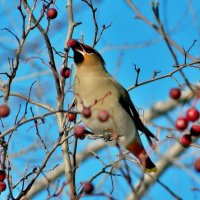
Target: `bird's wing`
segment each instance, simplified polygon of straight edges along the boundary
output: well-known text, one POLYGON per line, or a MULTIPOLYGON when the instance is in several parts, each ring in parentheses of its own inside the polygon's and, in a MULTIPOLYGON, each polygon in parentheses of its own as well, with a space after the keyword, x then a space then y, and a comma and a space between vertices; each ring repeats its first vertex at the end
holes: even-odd
POLYGON ((127 112, 131 117, 135 124, 136 128, 145 134, 147 138, 149 143, 152 144, 151 138, 155 138, 153 139, 158 140, 156 136, 145 126, 141 120, 139 115, 135 107, 132 102, 129 94, 126 89, 122 87, 119 83, 114 80, 115 84, 118 89, 119 92, 120 90, 119 102, 122 106, 127 112))

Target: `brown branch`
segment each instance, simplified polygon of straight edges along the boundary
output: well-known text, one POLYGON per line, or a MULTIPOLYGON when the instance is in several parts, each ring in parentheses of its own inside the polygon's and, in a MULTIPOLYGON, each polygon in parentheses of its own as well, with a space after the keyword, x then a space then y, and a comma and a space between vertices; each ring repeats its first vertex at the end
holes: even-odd
MULTIPOLYGON (((170 52, 175 63, 175 65, 179 65, 178 60, 176 55, 172 48, 173 45, 177 50, 178 50, 186 57, 190 58, 191 60, 195 61, 196 59, 194 58, 188 53, 191 48, 190 47, 186 54, 184 49, 179 47, 176 42, 171 39, 170 38, 166 33, 160 19, 159 14, 159 4, 157 1, 156 3, 152 2, 152 8, 154 15, 155 18, 158 24, 158 26, 149 21, 136 7, 130 0, 127 0, 127 2, 137 15, 137 19, 138 18, 142 20, 147 24, 153 28, 155 30, 163 37, 166 44, 170 52)), ((186 76, 182 70, 180 69, 179 71, 184 80, 184 81, 191 90, 192 91, 194 92, 192 87, 186 76)))
POLYGON ((91 0, 81 0, 84 2, 88 5, 92 12, 92 16, 94 25, 94 37, 92 46, 95 47, 97 43, 98 43, 102 36, 104 31, 112 25, 112 23, 110 23, 110 24, 106 26, 107 25, 103 25, 102 28, 101 32, 99 34, 99 27, 97 22, 96 15, 97 8, 94 8, 93 4, 91 0))
POLYGON ((94 25, 94 30, 95 28, 94 33, 93 45, 92 45, 94 48, 97 43, 97 38, 99 29, 96 17, 96 14, 97 8, 94 8, 93 4, 91 0, 87 1, 89 0, 81 0, 84 2, 88 5, 92 12, 93 21, 94 25))
MULTIPOLYGON (((157 77, 156 78, 145 81, 142 82, 137 84, 137 85, 132 86, 127 89, 128 91, 132 90, 137 87, 140 86, 144 85, 145 84, 153 82, 164 78, 168 78, 171 77, 172 79, 172 75, 178 72, 182 69, 188 67, 194 67, 191 65, 200 64, 200 61, 195 61, 195 62, 187 64, 182 64, 184 65, 175 66, 178 68, 173 71, 165 75, 157 77)), ((200 66, 195 66, 196 69, 196 67, 200 68, 200 66)))
MULTIPOLYGON (((37 119, 35 120, 33 120, 35 125, 36 133, 36 134, 39 138, 40 141, 43 146, 46 153, 46 155, 49 153, 48 149, 43 139, 40 134, 38 126, 38 123, 37 119)), ((33 117, 35 117, 32 107, 30 108, 32 116, 33 117)))
POLYGON ((138 67, 134 64, 134 68, 136 72, 136 77, 134 87, 138 86, 138 81, 140 73, 140 68, 136 68, 138 67))
MULTIPOLYGON (((52 111, 45 114, 33 117, 28 119, 24 119, 22 120, 17 124, 12 127, 13 128, 8 129, 5 131, 1 133, 0 138, 2 138, 7 135, 13 131, 17 129, 21 126, 29 122, 40 119, 43 120, 48 116, 51 115, 58 113, 69 112, 66 110, 67 111, 63 110, 54 110, 56 111, 52 111)), ((70 112, 72 112, 71 110, 70 112)))
MULTIPOLYGON (((82 162, 89 158, 92 154, 89 152, 94 151, 96 151, 94 152, 101 150, 104 146, 105 148, 105 143, 102 141, 97 141, 86 148, 85 151, 81 152, 82 153, 77 154, 77 165, 82 162)), ((43 179, 36 182, 27 195, 28 200, 29 199, 36 195, 39 192, 45 188, 48 183, 47 182, 45 178, 43 178, 43 179)), ((63 175, 65 168, 63 164, 59 166, 54 170, 48 174, 47 175, 49 181, 53 181, 63 175)))
POLYGON ((178 60, 176 55, 172 48, 172 47, 168 39, 168 35, 166 33, 164 29, 164 27, 160 19, 159 14, 159 3, 157 2, 153 3, 155 2, 152 2, 152 8, 154 15, 155 18, 158 24, 158 29, 160 30, 160 34, 162 35, 165 42, 171 54, 174 61, 175 65, 178 65, 178 60))
POLYGON ((60 136, 52 149, 46 156, 46 157, 41 165, 38 170, 35 171, 35 176, 26 187, 25 189, 21 191, 22 192, 18 195, 17 199, 19 199, 25 196, 27 193, 32 187, 32 186, 38 177, 46 166, 47 163, 51 156, 60 145, 60 142, 62 138, 62 136, 60 136))
MULTIPOLYGON (((74 199, 76 195, 75 192, 76 191, 75 187, 76 187, 74 182, 73 175, 73 170, 70 155, 69 150, 69 146, 68 141, 66 141, 62 143, 61 148, 62 146, 62 151, 63 159, 65 167, 64 166, 65 174, 68 184, 68 187, 69 195, 71 199, 74 199)), ((68 62, 68 58, 69 48, 67 47, 67 43, 71 38, 75 27, 79 25, 81 23, 76 23, 74 22, 73 11, 73 5, 72 0, 68 0, 67 3, 68 24, 68 30, 64 46, 65 48, 65 52, 63 62, 63 67, 67 67, 68 62)), ((68 134, 68 130, 66 130, 65 125, 65 118, 63 115, 63 113, 58 113, 57 116, 57 120, 59 128, 59 131, 64 133, 63 136, 63 138, 67 136, 68 134)), ((65 86, 65 80, 63 77, 60 82, 61 88, 61 94, 58 96, 57 101, 57 108, 62 110, 64 101, 65 94, 64 90, 65 86)))
MULTIPOLYGON (((56 86, 57 95, 58 97, 61 96, 61 91, 59 78, 55 63, 53 51, 52 47, 51 42, 47 34, 47 33, 39 23, 41 19, 36 20, 35 15, 34 17, 33 12, 26 0, 23 0, 22 2, 29 15, 30 19, 34 24, 37 29, 39 30, 43 37, 47 47, 49 58, 49 63, 51 67, 52 72, 53 72, 55 84, 56 86)), ((52 0, 48 5, 46 8, 51 4, 52 4, 52 0)), ((29 29, 34 28, 30 26, 29 29)), ((44 9, 43 13, 46 10, 44 9)))
MULTIPOLYGON (((26 0, 22 0, 24 1, 20 1, 20 3, 18 7, 18 9, 22 17, 22 35, 20 39, 19 40, 18 36, 8 29, 5 30, 9 31, 12 35, 14 35, 18 42, 18 47, 16 50, 14 61, 10 64, 9 62, 9 64, 11 67, 11 74, 10 72, 8 83, 5 85, 4 90, 4 101, 7 102, 9 98, 10 93, 11 85, 16 75, 19 65, 19 61, 22 50, 27 37, 32 29, 36 27, 31 27, 30 24, 30 20, 25 31, 25 16, 22 11, 21 6, 21 4, 22 2, 29 12, 29 15, 32 21, 32 17, 34 19, 35 25, 36 23, 38 28, 39 26, 39 22, 42 20, 44 13, 40 16, 39 20, 36 20, 33 15, 33 12, 34 11, 29 8, 26 0)), ((49 2, 48 7, 50 4, 49 2)))
MULTIPOLYGON (((28 97, 22 94, 13 92, 10 92, 10 96, 13 96, 18 97, 26 101, 30 100, 29 101, 29 103, 34 104, 32 105, 37 105, 37 106, 45 109, 49 111, 54 111, 53 108, 48 105, 42 103, 34 100, 29 99, 28 97)), ((0 86, 0 90, 3 91, 3 90, 0 86)))

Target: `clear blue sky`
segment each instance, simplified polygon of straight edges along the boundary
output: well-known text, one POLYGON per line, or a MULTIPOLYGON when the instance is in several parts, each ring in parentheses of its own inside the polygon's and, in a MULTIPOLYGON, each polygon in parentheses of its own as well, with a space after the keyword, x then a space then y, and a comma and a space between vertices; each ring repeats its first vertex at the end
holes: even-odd
MULTIPOLYGON (((112 23, 112 26, 106 30, 96 48, 101 53, 105 60, 108 71, 127 89, 135 83, 136 73, 134 69, 134 64, 141 68, 139 79, 141 82, 152 78, 154 70, 160 71, 159 75, 164 75, 174 70, 173 66, 174 62, 166 46, 161 37, 155 31, 140 20, 135 18, 135 14, 127 5, 125 1, 113 0, 100 0, 93 4, 98 8, 97 13, 97 20, 100 30, 102 25, 107 25, 112 23)), ((200 2, 196 0, 187 1, 185 0, 160 0, 160 16, 165 29, 176 42, 182 47, 188 49, 195 39, 199 40, 200 32, 200 19, 198 15, 200 8, 200 2)), ((28 94, 30 85, 37 79, 38 91, 36 86, 34 90, 34 94, 39 95, 44 92, 49 94, 41 101, 47 102, 54 107, 56 102, 55 95, 55 89, 53 86, 52 75, 48 72, 48 68, 39 61, 29 62, 22 61, 17 77, 16 85, 12 89, 17 92, 23 92, 28 94), (35 76, 29 79, 23 79, 28 75, 34 74, 38 72, 43 72, 46 74, 41 76, 35 76)), ((143 109, 147 109, 155 102, 168 99, 169 88, 178 86, 173 79, 167 78, 162 80, 139 87, 130 92, 132 98, 137 108, 143 109)), ((191 191, 191 186, 198 186, 197 182, 188 175, 181 169, 177 167, 171 167, 159 179, 177 194, 184 199, 196 199, 200 198, 200 192, 191 191)), ((87 6, 81 1, 74 0, 74 17, 76 22, 81 22, 83 23, 74 30, 73 38, 79 39, 83 33, 85 44, 92 44, 94 32, 94 27, 91 17, 91 13, 87 6)), ((53 46, 59 51, 63 50, 65 38, 67 30, 67 18, 65 6, 66 1, 57 0, 56 5, 58 12, 58 18, 52 21, 49 34, 53 46)), ((21 27, 21 20, 20 15, 16 8, 16 1, 11 2, 0 0, 0 10, 1 22, 0 29, 6 27, 13 31, 15 34, 20 35, 21 27)), ((0 31, 0 70, 8 70, 7 65, 8 54, 11 58, 17 45, 12 35, 5 31, 0 31)), ((29 37, 23 53, 27 57, 38 55, 43 56, 45 62, 45 48, 44 44, 40 44, 41 38, 38 31, 34 31, 29 37)), ((96 159, 90 159, 89 161, 81 165, 78 171, 78 182, 88 179, 97 172, 102 167, 96 159)), ((19 152, 23 146, 29 146, 32 142, 32 138, 31 131, 24 135, 30 125, 19 130, 13 140, 11 152, 15 151, 19 152)), ((171 195, 164 189, 160 185, 156 183, 149 191, 143 199, 164 200, 173 199, 171 195)), ((114 181, 115 189, 113 196, 118 199, 123 199, 130 191, 122 178, 118 178, 114 181)), ((133 1, 144 15, 156 24, 149 1, 145 0, 133 1)), ((182 158, 183 163, 190 167, 190 172, 197 177, 191 166, 195 155, 200 153, 199 149, 191 148, 186 156, 182 158)), ((109 148, 99 154, 106 162, 110 162, 111 156, 114 161, 118 152, 114 148, 109 148)), ((189 69, 184 70, 190 82, 195 83, 199 81, 200 73, 197 69, 189 69)), ((43 137, 48 139, 49 136, 53 138, 57 127, 52 126, 52 118, 48 118, 50 130, 46 127, 42 129, 44 133, 43 137)), ((16 167, 24 169, 27 161, 27 156, 13 160, 16 167)), ((45 154, 38 149, 34 155, 35 164, 39 164, 45 154)), ((190 52, 195 56, 200 56, 200 44, 198 40, 196 44, 190 52)), ((105 186, 98 190, 109 192, 111 183, 108 177, 105 186)), ((172 126, 164 119, 158 119, 155 124, 161 124, 165 126, 172 126)), ((10 105, 18 107, 23 102, 10 99, 10 105)), ((61 157, 57 163, 55 158, 60 155, 60 149, 53 158, 52 165, 61 163, 61 157)), ((58 71, 63 61, 56 55, 56 62, 58 71)), ((179 107, 172 115, 173 121, 180 114, 179 107)), ((179 63, 184 64, 184 57, 178 53, 177 54, 179 63)), ((45 191, 33 199, 42 199, 46 197, 45 191)), ((182 84, 185 84, 179 74, 175 74, 176 79, 182 84)), ((165 144, 165 149, 176 143, 172 141, 165 144)), ((88 139, 80 147, 81 151, 88 143, 88 139)), ((70 102, 71 96, 66 99, 66 105, 70 102)), ((137 177, 133 176, 133 181, 137 183, 137 177)), ((46 25, 46 18, 41 22, 46 25)), ((164 140, 166 133, 160 138, 164 140)), ((3 199, 6 194, 6 192, 1 195, 3 199)), ((35 109, 35 113, 42 111, 35 109)), ((69 63, 73 64, 72 58, 69 63)), ((96 199, 105 199, 100 197, 96 199)), ((85 199, 93 199, 91 198, 82 198, 85 199)), ((99 182, 99 179, 94 182, 99 182)), ((155 131, 151 126, 150 128, 155 131)))

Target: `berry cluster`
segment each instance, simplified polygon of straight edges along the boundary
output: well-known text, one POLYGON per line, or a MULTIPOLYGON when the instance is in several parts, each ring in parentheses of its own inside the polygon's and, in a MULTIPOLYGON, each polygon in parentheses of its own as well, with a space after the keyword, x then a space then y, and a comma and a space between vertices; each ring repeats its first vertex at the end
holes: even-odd
MULTIPOLYGON (((190 122, 191 123, 196 122, 199 118, 200 114, 197 108, 193 107, 190 107, 186 112, 185 116, 182 116, 177 119, 175 123, 175 128, 180 131, 182 131, 186 130, 190 122)), ((199 137, 200 135, 200 125, 198 124, 192 124, 190 129, 189 134, 183 134, 180 139, 180 143, 185 147, 191 146, 190 145, 192 141, 192 137, 199 137)), ((169 95, 172 99, 176 100, 180 99, 181 95, 181 90, 178 88, 172 88, 169 93, 169 95)))
MULTIPOLYGON (((177 119, 175 123, 175 127, 180 131, 184 131, 188 127, 189 123, 193 123, 190 128, 189 133, 190 134, 183 134, 180 139, 180 144, 185 147, 189 147, 192 141, 192 137, 200 137, 200 126, 199 124, 195 124, 192 122, 196 122, 199 119, 200 113, 197 108, 193 107, 190 107, 186 112, 185 116, 182 116, 177 119)), ((169 93, 169 95, 172 99, 177 100, 179 100, 181 96, 181 90, 178 88, 172 88, 169 93)), ((198 172, 200 172, 200 157, 199 157, 195 160, 194 165, 194 169, 198 172)))
MULTIPOLYGON (((8 117, 10 113, 10 109, 7 104, 4 104, 0 105, 0 118, 4 118, 8 117)), ((6 190, 6 183, 4 181, 6 177, 6 174, 4 170, 0 170, 0 192, 2 192, 6 190)))
MULTIPOLYGON (((194 122, 198 120, 199 118, 200 113, 199 112, 195 107, 191 107, 193 108, 189 108, 186 113, 186 116, 182 116, 177 119, 175 125, 176 128, 181 131, 186 129, 188 126, 189 122, 194 122)), ((193 129, 195 129, 194 126, 193 129)))
MULTIPOLYGON (((189 108, 186 113, 186 116, 182 117, 179 117, 176 121, 175 125, 176 129, 180 130, 181 131, 185 130, 188 126, 190 122, 194 122, 198 120, 199 118, 199 112, 196 108, 192 107, 193 108, 189 108)), ((180 143, 185 147, 187 147, 191 144, 192 140, 192 137, 199 137, 200 135, 200 125, 198 124, 192 124, 190 128, 190 130, 189 134, 183 134, 180 139, 180 143)))
POLYGON ((6 177, 6 175, 5 171, 1 170, 0 171, 0 192, 2 192, 6 190, 6 183, 4 181, 6 177))
MULTIPOLYGON (((85 128, 84 126, 79 125, 74 128, 74 133, 75 137, 76 137, 82 140, 86 137, 85 136, 88 132, 85 128)), ((108 120, 110 116, 108 111, 104 110, 100 110, 97 114, 97 118, 100 122, 104 123, 104 122, 108 121, 108 120)), ((83 113, 81 113, 84 118, 90 118, 92 114, 91 107, 85 107, 84 105, 82 112, 83 113)), ((76 117, 76 114, 70 113, 68 115, 68 120, 71 121, 75 121, 76 117)))

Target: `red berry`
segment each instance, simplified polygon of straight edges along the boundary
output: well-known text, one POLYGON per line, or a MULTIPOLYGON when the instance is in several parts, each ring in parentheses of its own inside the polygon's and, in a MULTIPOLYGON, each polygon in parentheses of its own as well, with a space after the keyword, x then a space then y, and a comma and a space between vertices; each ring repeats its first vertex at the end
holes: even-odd
POLYGON ((179 117, 176 121, 175 126, 178 130, 185 130, 186 129, 188 125, 188 121, 187 118, 183 117, 179 117))
POLYGON ((194 167, 197 172, 200 172, 200 157, 199 157, 195 160, 194 165, 194 167))
POLYGON ((72 39, 67 42, 67 46, 70 48, 72 48, 79 42, 77 40, 73 39, 72 39))
POLYGON ((1 170, 0 171, 0 181, 2 181, 6 178, 6 174, 5 171, 1 170))
POLYGON ((90 107, 84 107, 82 113, 82 115, 86 118, 92 117, 91 116, 91 111, 90 107))
POLYGON ((188 109, 186 113, 186 116, 188 120, 193 122, 197 120, 199 117, 199 112, 196 108, 192 107, 193 108, 188 109))
POLYGON ((71 74, 71 69, 67 67, 65 67, 60 70, 60 75, 64 78, 69 78, 71 74))
POLYGON ((76 120, 76 115, 77 117, 76 113, 69 113, 68 116, 68 120, 72 122, 76 120))
POLYGON ((82 140, 85 138, 85 133, 86 131, 84 126, 78 125, 80 126, 75 127, 74 130, 74 135, 78 138, 82 140))
POLYGON ((0 106, 0 118, 7 117, 10 113, 10 108, 5 104, 1 105, 0 106))
POLYGON ((181 136, 180 141, 181 145, 185 147, 186 147, 190 146, 192 139, 191 141, 191 136, 187 134, 185 134, 181 136))
POLYGON ((181 94, 181 90, 178 88, 172 88, 169 93, 170 97, 173 99, 178 100, 180 98, 181 94))
POLYGON ((93 192, 94 188, 93 184, 91 182, 88 182, 84 183, 83 187, 83 191, 87 194, 91 194, 93 192))
POLYGON ((6 186, 5 182, 0 181, 0 192, 2 192, 6 190, 6 186))
POLYGON ((200 136, 200 125, 194 124, 193 124, 190 129, 190 134, 193 136, 200 136))
POLYGON ((56 9, 54 8, 49 8, 47 11, 47 17, 50 19, 55 19, 56 18, 58 13, 56 9))
POLYGON ((110 116, 108 111, 106 110, 100 110, 97 117, 98 117, 98 119, 102 122, 106 122, 109 118, 110 116))

